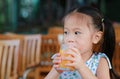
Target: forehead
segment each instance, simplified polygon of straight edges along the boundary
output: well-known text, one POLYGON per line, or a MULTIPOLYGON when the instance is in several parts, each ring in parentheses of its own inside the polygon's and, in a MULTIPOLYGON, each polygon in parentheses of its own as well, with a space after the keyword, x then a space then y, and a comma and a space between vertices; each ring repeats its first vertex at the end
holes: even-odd
POLYGON ((92 18, 89 16, 88 15, 76 12, 72 12, 74 13, 71 13, 65 17, 64 23, 65 27, 70 26, 78 27, 83 26, 87 26, 88 27, 91 22, 92 24, 92 18))

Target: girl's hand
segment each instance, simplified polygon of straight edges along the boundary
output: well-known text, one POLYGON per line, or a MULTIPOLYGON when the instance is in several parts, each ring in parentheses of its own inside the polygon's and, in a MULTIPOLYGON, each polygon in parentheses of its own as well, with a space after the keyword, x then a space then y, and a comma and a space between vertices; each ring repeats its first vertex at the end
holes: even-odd
POLYGON ((58 70, 59 66, 59 65, 61 62, 61 58, 60 53, 56 53, 58 54, 54 54, 52 57, 53 61, 51 62, 53 62, 53 66, 57 71, 58 73, 62 73, 63 71, 62 70, 58 70))
POLYGON ((74 67, 77 71, 83 63, 84 65, 84 62, 81 56, 80 51, 76 48, 70 48, 68 52, 65 53, 71 55, 71 56, 64 57, 63 60, 72 61, 70 63, 66 63, 66 66, 74 67))

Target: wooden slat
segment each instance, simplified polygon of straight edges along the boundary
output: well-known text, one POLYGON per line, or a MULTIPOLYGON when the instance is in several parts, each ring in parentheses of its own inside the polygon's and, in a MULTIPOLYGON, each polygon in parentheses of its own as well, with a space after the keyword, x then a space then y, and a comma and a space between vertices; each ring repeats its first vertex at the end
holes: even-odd
POLYGON ((1 54, 0 59, 1 63, 0 61, 1 64, 0 69, 0 79, 11 79, 9 78, 15 79, 15 76, 19 75, 17 74, 18 70, 17 71, 18 67, 18 59, 19 51, 20 41, 18 40, 0 40, 0 51, 1 49, 0 54, 1 54), (14 58, 13 58, 15 55, 16 54, 18 55, 14 58))

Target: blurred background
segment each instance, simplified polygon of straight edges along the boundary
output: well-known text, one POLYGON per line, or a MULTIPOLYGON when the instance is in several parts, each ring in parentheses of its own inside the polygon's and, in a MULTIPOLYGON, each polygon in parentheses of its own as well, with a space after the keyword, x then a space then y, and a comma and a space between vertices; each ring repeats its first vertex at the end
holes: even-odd
POLYGON ((79 6, 90 5, 98 8, 103 12, 105 16, 109 17, 113 22, 115 22, 119 23, 120 21, 120 4, 119 6, 120 0, 0 0, 0 33, 12 32, 22 34, 30 34, 41 33, 46 34, 49 27, 56 26, 61 26, 61 20, 63 17, 67 12, 70 8, 79 6))
MULTIPOLYGON (((120 75, 120 0, 0 0, 0 58, 0 79, 23 79, 22 77, 28 77, 24 79, 44 79, 44 78, 51 69, 52 67, 52 63, 51 56, 57 52, 59 52, 60 45, 63 41, 63 26, 61 23, 63 17, 71 8, 75 7, 79 7, 87 5, 92 6, 97 8, 107 17, 112 21, 115 30, 116 40, 116 44, 112 62, 114 70, 120 75), (14 52, 10 54, 9 55, 9 50, 6 55, 6 51, 7 51, 4 47, 9 42, 5 43, 7 42, 1 40, 9 40, 11 46, 14 46, 12 45, 16 43, 15 42, 11 40, 14 40, 18 39, 21 42, 17 45, 19 46, 16 55, 14 52), (8 74, 7 71, 11 71, 10 76, 5 76, 8 74), (14 63, 15 65, 17 67, 14 67, 14 63), (15 77, 13 78, 8 78, 10 77, 15 77), (5 53, 3 52, 4 50, 5 49, 5 53), (15 72, 17 73, 13 73, 13 71, 15 72), (27 72, 28 76, 26 74, 27 72)), ((99 43, 97 47, 96 45, 96 49, 99 48, 99 43)), ((11 47, 9 46, 8 46, 8 50, 11 47)))

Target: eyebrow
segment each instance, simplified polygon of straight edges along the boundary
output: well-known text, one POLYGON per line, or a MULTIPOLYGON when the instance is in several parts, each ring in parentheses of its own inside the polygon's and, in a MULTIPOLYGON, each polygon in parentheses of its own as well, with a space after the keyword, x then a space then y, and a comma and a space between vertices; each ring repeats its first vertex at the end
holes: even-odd
MULTIPOLYGON (((73 30, 82 30, 79 28, 73 28, 73 30)), ((69 30, 68 28, 64 28, 64 29, 69 30)))
POLYGON ((74 30, 82 30, 79 28, 74 28, 74 30))

